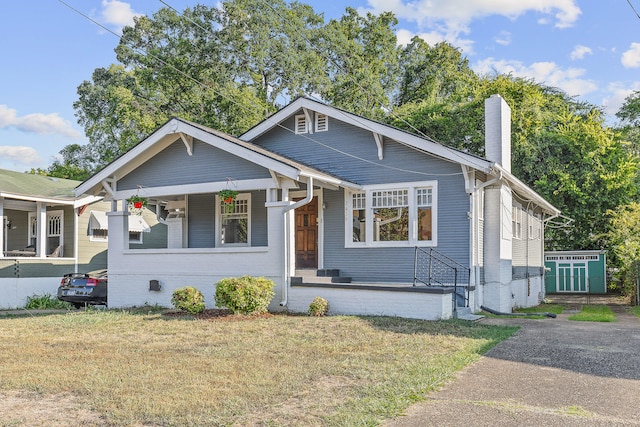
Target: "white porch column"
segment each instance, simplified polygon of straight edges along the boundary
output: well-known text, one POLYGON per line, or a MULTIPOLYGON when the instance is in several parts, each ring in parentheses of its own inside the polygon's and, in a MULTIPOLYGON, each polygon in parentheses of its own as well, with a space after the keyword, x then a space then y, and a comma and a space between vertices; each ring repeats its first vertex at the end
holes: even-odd
POLYGON ((42 202, 37 202, 36 205, 37 230, 36 237, 36 256, 43 257, 47 255, 46 243, 47 233, 47 219, 46 204, 42 202))

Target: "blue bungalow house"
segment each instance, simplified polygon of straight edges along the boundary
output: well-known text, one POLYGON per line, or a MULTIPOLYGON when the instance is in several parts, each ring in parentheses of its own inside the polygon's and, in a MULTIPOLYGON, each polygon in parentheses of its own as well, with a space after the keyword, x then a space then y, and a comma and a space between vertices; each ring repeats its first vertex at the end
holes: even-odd
POLYGON ((169 306, 173 289, 189 285, 201 289, 210 308, 214 306, 215 285, 221 278, 244 275, 265 276, 277 284, 271 308, 304 312, 316 295, 327 299, 334 314, 388 315, 425 319, 445 319, 487 307, 500 311, 537 304, 544 296, 544 222, 561 212, 510 173, 510 108, 497 94, 486 100, 486 160, 305 97, 300 97, 238 138, 174 117, 140 143, 76 188, 76 195, 89 194, 112 202, 108 220, 109 307, 125 307, 148 303, 169 306), (128 236, 129 225, 134 218, 125 200, 134 195, 145 197, 156 221, 143 242, 133 246, 128 236), (226 189, 238 193, 231 201, 219 196, 226 189))

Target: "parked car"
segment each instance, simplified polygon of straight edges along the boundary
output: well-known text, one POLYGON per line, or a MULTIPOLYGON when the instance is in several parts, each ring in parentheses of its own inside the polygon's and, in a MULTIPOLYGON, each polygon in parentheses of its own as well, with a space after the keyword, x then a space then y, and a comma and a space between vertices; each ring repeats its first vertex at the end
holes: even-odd
POLYGON ((89 305, 107 305, 107 270, 98 270, 87 273, 72 273, 64 275, 58 288, 57 299, 71 303, 74 307, 79 308, 85 307, 89 305))

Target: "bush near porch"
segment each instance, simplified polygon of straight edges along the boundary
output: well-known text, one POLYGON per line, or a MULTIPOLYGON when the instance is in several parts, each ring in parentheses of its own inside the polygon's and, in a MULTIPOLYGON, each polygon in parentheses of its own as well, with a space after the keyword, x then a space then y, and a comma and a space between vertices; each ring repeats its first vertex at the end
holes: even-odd
MULTIPOLYGON (((0 317, 0 336, 5 344, 0 355, 0 393, 37 392, 35 404, 50 396, 71 396, 78 408, 89 408, 93 417, 100 413, 108 425, 190 425, 207 426, 230 425, 373 425, 399 413, 453 377, 454 373, 515 332, 516 328, 489 326, 453 321, 431 322, 398 318, 338 316, 323 317, 278 315, 205 317, 189 315, 169 317, 151 307, 140 311, 92 310, 36 317, 0 317)), ((6 413, 0 416, 0 423, 10 421, 6 413)))

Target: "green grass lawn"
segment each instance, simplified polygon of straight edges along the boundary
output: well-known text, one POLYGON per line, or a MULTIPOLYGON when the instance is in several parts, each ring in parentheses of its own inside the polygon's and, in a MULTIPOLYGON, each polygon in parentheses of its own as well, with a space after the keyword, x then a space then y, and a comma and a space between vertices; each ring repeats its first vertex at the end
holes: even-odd
POLYGON ((597 305, 583 305, 580 312, 569 316, 568 320, 581 321, 604 322, 616 322, 616 316, 613 312, 608 306, 604 305, 597 305))
POLYGON ((632 306, 634 307, 630 307, 628 310, 631 314, 635 315, 635 316, 640 318, 640 306, 632 306))
POLYGON ((100 416, 108 426, 144 425, 193 426, 245 425, 370 426, 403 412, 407 407, 441 386, 463 367, 475 361, 490 348, 513 334, 518 328, 491 326, 460 321, 433 322, 398 318, 341 316, 319 317, 272 315, 253 318, 233 316, 206 318, 187 316, 172 317, 158 311, 136 312, 110 310, 89 310, 42 316, 0 316, 0 394, 18 392, 35 393, 41 397, 72 396, 72 401, 100 416))

